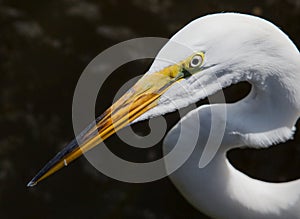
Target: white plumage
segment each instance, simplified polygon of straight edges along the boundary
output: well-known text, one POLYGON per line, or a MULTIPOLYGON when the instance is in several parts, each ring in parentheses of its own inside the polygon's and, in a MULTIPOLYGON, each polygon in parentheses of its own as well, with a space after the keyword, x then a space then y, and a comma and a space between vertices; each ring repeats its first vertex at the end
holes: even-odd
MULTIPOLYGON (((144 114, 143 118, 172 111, 172 102, 176 103, 177 107, 183 107, 217 91, 222 87, 226 87, 241 81, 248 81, 252 86, 251 93, 241 101, 231 104, 214 104, 207 106, 203 106, 191 112, 176 125, 168 134, 164 142, 164 152, 168 153, 177 141, 179 135, 199 135, 198 143, 193 153, 187 162, 178 170, 170 176, 172 181, 187 200, 199 210, 215 218, 290 218, 300 218, 300 180, 284 183, 268 183, 251 178, 235 169, 227 160, 226 153, 229 149, 243 146, 258 148, 267 147, 292 138, 294 131, 294 125, 299 117, 300 109, 300 56, 298 50, 288 37, 274 25, 262 19, 247 15, 228 13, 205 16, 189 24, 177 33, 171 40, 185 45, 195 51, 205 51, 206 58, 204 66, 214 66, 194 75, 180 84, 184 89, 171 87, 168 91, 160 100, 160 105, 144 114), (216 125, 211 131, 211 110, 224 110, 226 106, 226 117, 222 113, 212 115, 217 117, 221 127, 224 122, 226 127, 224 136, 220 147, 212 161, 203 168, 198 168, 199 161, 210 132, 217 136, 222 130, 216 125), (200 117, 200 133, 193 133, 196 115, 200 117)), ((158 59, 180 61, 187 54, 166 45, 158 55, 158 59)), ((153 68, 163 68, 165 64, 161 60, 153 63, 153 68)), ((187 136, 181 146, 189 145, 189 140, 187 136)), ((171 162, 166 164, 167 169, 172 166, 171 162)), ((216 145, 209 145, 206 147, 213 147, 216 145)))
MULTIPOLYGON (((187 137, 182 143, 182 148, 189 144, 189 136, 199 135, 198 143, 193 153, 187 162, 178 170, 170 176, 172 181, 187 200, 198 209, 215 218, 300 218, 300 180, 284 183, 269 183, 253 179, 235 169, 227 160, 226 153, 229 149, 240 147, 246 147, 262 148, 286 141, 292 137, 294 132, 294 126, 300 114, 300 56, 298 50, 288 37, 278 28, 269 22, 253 16, 231 13, 226 13, 206 16, 191 22, 171 38, 170 42, 161 50, 148 73, 149 74, 184 59, 194 51, 205 51, 204 66, 212 66, 193 76, 174 85, 160 98, 158 106, 150 110, 141 116, 136 121, 173 111, 177 108, 184 107, 237 82, 246 81, 252 85, 251 93, 244 99, 234 104, 215 104, 201 107, 191 112, 176 125, 168 134, 164 143, 164 153, 170 151, 177 142, 179 134, 187 137), (225 134, 217 154, 209 164, 203 168, 198 168, 199 161, 210 132, 217 135, 223 131, 218 128, 226 125, 225 134), (218 111, 218 107, 220 112, 226 110, 226 117, 222 113, 212 115, 217 117, 220 124, 211 129, 211 111, 218 111), (200 133, 195 133, 195 122, 198 115, 200 119, 200 133)), ((166 163, 166 167, 171 169, 172 163, 166 163)), ((208 145, 205 147, 215 147, 215 145, 208 145)))

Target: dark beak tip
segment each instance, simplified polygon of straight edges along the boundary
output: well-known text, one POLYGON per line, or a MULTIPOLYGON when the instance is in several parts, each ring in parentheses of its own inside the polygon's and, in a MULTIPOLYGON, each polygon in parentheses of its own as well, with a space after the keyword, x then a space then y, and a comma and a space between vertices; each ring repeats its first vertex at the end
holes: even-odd
POLYGON ((37 183, 32 180, 27 184, 27 187, 34 187, 37 183))

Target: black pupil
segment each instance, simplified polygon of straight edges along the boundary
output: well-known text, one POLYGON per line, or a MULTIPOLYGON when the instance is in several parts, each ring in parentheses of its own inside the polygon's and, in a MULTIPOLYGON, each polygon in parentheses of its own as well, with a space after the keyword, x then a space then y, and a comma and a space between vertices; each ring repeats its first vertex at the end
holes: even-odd
POLYGON ((192 64, 194 65, 198 65, 199 63, 199 59, 196 58, 192 60, 192 64))

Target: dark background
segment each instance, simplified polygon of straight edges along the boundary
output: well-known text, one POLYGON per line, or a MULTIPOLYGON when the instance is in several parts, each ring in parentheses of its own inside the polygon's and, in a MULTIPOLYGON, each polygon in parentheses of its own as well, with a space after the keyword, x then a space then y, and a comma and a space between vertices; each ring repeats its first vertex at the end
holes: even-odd
MULTIPOLYGON (((59 1, 9 0, 0 0, 0 218, 13 218, 144 218, 148 219, 163 218, 207 218, 185 201, 167 178, 152 183, 140 184, 133 184, 118 182, 99 173, 83 158, 33 188, 27 188, 26 184, 48 160, 73 138, 71 115, 73 93, 77 81, 86 65, 101 51, 123 40, 146 36, 169 37, 191 20, 210 13, 232 11, 258 15, 271 21, 287 33, 299 48, 300 44, 300 0, 225 0, 221 1, 187 0, 183 1, 167 0, 111 0, 103 1, 63 0, 59 1)), ((229 153, 230 160, 235 166, 253 177, 270 181, 285 181, 300 177, 300 139, 297 131, 295 140, 266 150, 240 149, 229 153)), ((127 64, 116 71, 101 90, 100 101, 96 110, 99 114, 111 104, 113 93, 127 80, 146 71, 152 60, 143 60, 127 64)), ((146 162, 160 157, 161 149, 160 144, 144 151, 134 150, 125 145, 115 136, 107 141, 114 152, 127 159, 146 162)), ((249 85, 241 84, 225 90, 228 102, 236 100, 249 91, 249 85)), ((133 127, 141 135, 149 133, 146 121, 133 127)), ((167 116, 170 128, 179 119, 177 112, 167 116)))

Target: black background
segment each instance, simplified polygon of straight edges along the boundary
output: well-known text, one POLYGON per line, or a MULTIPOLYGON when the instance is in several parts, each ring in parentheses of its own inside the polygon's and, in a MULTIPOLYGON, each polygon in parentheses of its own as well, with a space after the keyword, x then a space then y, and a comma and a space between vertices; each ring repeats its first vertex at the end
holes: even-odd
MULTIPOLYGON (((140 184, 133 184, 118 182, 99 173, 83 158, 33 188, 27 188, 26 184, 48 160, 58 152, 73 136, 71 116, 73 94, 78 78, 89 61, 103 50, 121 41, 137 37, 154 36, 168 38, 191 20, 210 13, 232 11, 258 15, 271 21, 287 33, 299 49, 300 41, 300 1, 296 0, 225 0, 221 1, 187 0, 183 1, 167 0, 110 0, 104 1, 88 0, 36 1, 0 0, 0 218, 144 218, 148 219, 163 218, 207 218, 185 201, 167 178, 152 183, 140 184)), ((285 181, 299 177, 300 159, 299 135, 297 132, 295 140, 266 150, 259 151, 247 149, 233 151, 228 155, 235 166, 253 177, 270 181, 285 181)), ((113 93, 127 80, 146 71, 152 60, 142 60, 127 64, 116 71, 102 88, 96 111, 100 114, 111 104, 113 93)), ((134 150, 123 143, 115 136, 108 140, 112 150, 128 160, 143 162, 153 159, 160 158, 161 149, 160 144, 144 151, 134 150)), ((249 85, 241 84, 226 90, 227 102, 235 101, 249 91, 249 85)), ((134 126, 134 130, 143 135, 149 133, 147 121, 134 126)), ((177 112, 166 116, 170 127, 179 119, 177 112)))

